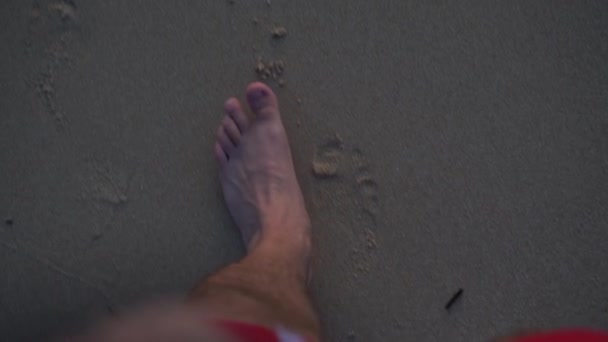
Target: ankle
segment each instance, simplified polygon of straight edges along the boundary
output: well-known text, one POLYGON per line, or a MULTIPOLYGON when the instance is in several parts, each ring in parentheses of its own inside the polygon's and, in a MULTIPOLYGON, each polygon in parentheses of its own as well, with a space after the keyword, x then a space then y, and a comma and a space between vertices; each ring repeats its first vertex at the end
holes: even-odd
POLYGON ((311 239, 309 235, 304 235, 297 237, 288 237, 277 235, 279 236, 264 236, 259 239, 257 244, 250 249, 248 255, 258 255, 270 264, 277 265, 283 265, 287 273, 292 273, 305 284, 309 276, 309 270, 311 255, 311 239))

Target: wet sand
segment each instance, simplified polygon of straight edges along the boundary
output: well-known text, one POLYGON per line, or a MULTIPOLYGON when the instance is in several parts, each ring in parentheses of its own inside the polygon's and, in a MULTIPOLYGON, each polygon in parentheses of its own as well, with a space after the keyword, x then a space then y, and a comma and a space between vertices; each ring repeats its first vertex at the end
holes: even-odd
POLYGON ((99 317, 149 298, 183 294, 201 277, 242 256, 244 249, 222 201, 211 148, 223 101, 233 94, 242 97, 247 82, 264 77, 278 92, 305 198, 313 220, 316 259, 313 289, 328 341, 477 341, 518 330, 572 325, 608 328, 608 7, 604 1, 478 2, 437 3, 401 1, 243 1, 30 1, 4 0, 0 5, 0 114, 0 211, 0 334, 8 341, 26 341, 77 330, 99 317), (446 310, 445 305, 461 287, 464 293, 446 310))

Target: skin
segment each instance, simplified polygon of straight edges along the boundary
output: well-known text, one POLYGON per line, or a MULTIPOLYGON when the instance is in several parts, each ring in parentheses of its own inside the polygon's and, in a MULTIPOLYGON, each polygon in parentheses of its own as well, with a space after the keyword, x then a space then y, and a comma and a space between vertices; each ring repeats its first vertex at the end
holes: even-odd
POLYGON ((286 132, 281 119, 277 98, 273 91, 263 83, 256 82, 249 85, 246 90, 246 99, 254 117, 248 117, 239 101, 235 98, 228 99, 225 104, 225 115, 218 129, 214 146, 214 155, 218 164, 220 179, 226 203, 247 247, 247 254, 242 260, 223 269, 207 278, 194 288, 190 296, 191 302, 201 306, 219 316, 273 327, 282 326, 316 339, 320 336, 318 319, 309 296, 307 286, 311 245, 310 221, 296 176, 286 132))

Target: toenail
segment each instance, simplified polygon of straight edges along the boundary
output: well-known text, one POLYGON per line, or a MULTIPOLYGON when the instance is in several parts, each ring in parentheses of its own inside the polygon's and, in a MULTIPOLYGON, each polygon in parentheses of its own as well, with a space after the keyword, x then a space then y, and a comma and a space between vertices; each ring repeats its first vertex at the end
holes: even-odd
POLYGON ((255 97, 260 98, 264 97, 268 94, 267 93, 265 89, 258 89, 254 94, 255 97))

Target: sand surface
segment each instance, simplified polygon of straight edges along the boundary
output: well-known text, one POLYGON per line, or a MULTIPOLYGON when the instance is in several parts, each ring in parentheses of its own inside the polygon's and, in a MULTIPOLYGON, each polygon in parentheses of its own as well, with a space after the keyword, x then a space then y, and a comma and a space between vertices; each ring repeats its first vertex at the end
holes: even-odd
POLYGON ((313 287, 328 341, 478 341, 520 329, 581 325, 608 329, 608 1, 399 1, 377 0, 235 1, 3 0, 0 4, 0 317, 0 335, 7 341, 25 341, 76 330, 99 317, 145 299, 183 293, 201 277, 242 256, 244 248, 223 204, 210 148, 224 99, 234 94, 242 97, 245 85, 261 74, 255 71, 262 59, 269 83, 277 89, 307 204, 313 219, 316 261, 313 287), (465 291, 448 311, 443 307, 460 287, 465 291), (274 73, 277 61, 283 61, 281 74, 274 73))

